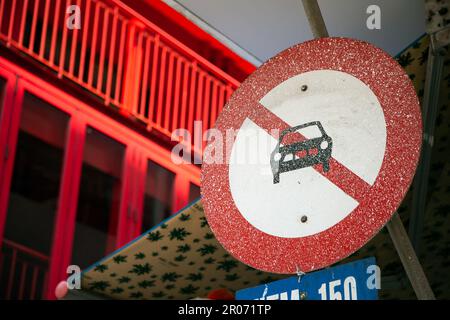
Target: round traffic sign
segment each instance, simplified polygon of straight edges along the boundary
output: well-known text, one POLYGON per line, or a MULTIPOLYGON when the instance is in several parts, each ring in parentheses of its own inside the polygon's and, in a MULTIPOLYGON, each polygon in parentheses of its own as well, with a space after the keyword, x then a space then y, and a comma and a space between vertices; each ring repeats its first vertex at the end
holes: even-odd
POLYGON ((328 266, 346 257, 361 247, 381 229, 398 207, 411 183, 419 157, 422 133, 419 103, 412 83, 399 64, 383 51, 366 42, 343 38, 322 38, 297 45, 282 52, 268 61, 243 82, 230 99, 217 120, 215 127, 222 135, 224 143, 217 144, 217 138, 206 147, 214 146, 214 154, 223 153, 222 161, 203 161, 201 191, 206 217, 219 242, 234 256, 246 264, 261 270, 278 273, 308 272, 328 266))

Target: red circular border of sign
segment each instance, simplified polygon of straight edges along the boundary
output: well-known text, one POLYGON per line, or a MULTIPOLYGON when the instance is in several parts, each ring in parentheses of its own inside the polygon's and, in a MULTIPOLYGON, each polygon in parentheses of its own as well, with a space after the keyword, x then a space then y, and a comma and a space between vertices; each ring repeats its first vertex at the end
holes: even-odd
POLYGON ((374 92, 382 107, 387 127, 386 147, 383 162, 378 175, 368 194, 363 195, 363 200, 348 216, 332 227, 314 235, 296 238, 283 238, 267 234, 254 227, 244 218, 236 207, 229 186, 229 172, 228 161, 224 164, 202 164, 201 188, 202 200, 207 220, 218 241, 235 257, 250 266, 268 272, 293 274, 299 271, 308 272, 328 266, 348 256, 360 248, 381 229, 397 209, 410 185, 418 162, 422 137, 422 126, 419 102, 412 83, 399 64, 386 53, 368 43, 356 40, 343 38, 323 38, 310 41, 291 47, 269 60, 244 81, 231 97, 217 120, 215 127, 225 135, 226 129, 239 129, 247 116, 254 112, 251 102, 259 102, 270 90, 291 77, 305 72, 325 69, 345 72, 361 80, 374 92))

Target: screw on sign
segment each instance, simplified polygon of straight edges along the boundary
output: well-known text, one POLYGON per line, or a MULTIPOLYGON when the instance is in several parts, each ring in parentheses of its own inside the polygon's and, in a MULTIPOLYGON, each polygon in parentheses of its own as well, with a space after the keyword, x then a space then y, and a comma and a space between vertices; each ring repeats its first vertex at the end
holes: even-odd
POLYGON ((297 45, 282 52, 268 61, 243 82, 230 99, 218 119, 215 126, 224 136, 230 130, 238 130, 231 145, 214 151, 222 153, 226 160, 220 163, 204 161, 202 168, 202 196, 206 217, 214 233, 226 250, 246 264, 261 270, 278 273, 308 272, 328 266, 346 257, 364 245, 384 226, 398 207, 411 183, 419 157, 422 130, 419 103, 412 83, 399 64, 383 51, 366 42, 343 38, 322 38, 297 45), (251 135, 267 137, 269 148, 257 148, 259 161, 238 161, 244 153, 256 145, 251 135))

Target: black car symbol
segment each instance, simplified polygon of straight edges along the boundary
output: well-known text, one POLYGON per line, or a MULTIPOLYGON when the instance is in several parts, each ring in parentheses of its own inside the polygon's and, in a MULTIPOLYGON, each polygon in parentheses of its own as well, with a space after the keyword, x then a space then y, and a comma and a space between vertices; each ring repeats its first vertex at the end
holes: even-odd
POLYGON ((331 137, 327 135, 319 120, 283 130, 280 136, 276 147, 272 153, 270 161, 274 179, 273 177, 274 184, 279 183, 280 179, 280 173, 287 172, 302 168, 313 166, 317 164, 322 164, 322 168, 324 172, 329 171, 329 161, 332 151, 332 141, 331 137), (301 140, 299 138, 292 135, 296 133, 300 130, 311 126, 315 126, 320 130, 321 136, 316 138, 301 140))

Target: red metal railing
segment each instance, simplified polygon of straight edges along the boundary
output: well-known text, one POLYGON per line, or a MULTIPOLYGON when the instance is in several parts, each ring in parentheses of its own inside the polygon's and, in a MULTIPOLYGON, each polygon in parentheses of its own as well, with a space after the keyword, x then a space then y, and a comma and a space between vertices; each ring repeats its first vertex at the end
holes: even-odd
POLYGON ((3 246, 0 255, 0 299, 18 299, 20 300, 27 299, 31 300, 44 298, 45 288, 47 280, 47 275, 48 257, 38 252, 27 247, 3 238, 3 246))
POLYGON ((155 129, 168 137, 175 128, 185 128, 193 132, 194 120, 203 120, 203 131, 212 126, 224 103, 240 83, 118 0, 0 0, 0 40, 8 46, 16 48, 55 71, 57 75, 71 80, 102 99, 106 105, 113 105, 145 123, 149 130, 155 129), (76 5, 80 8, 81 29, 70 29, 65 26, 73 12, 66 13, 69 5, 76 5))

